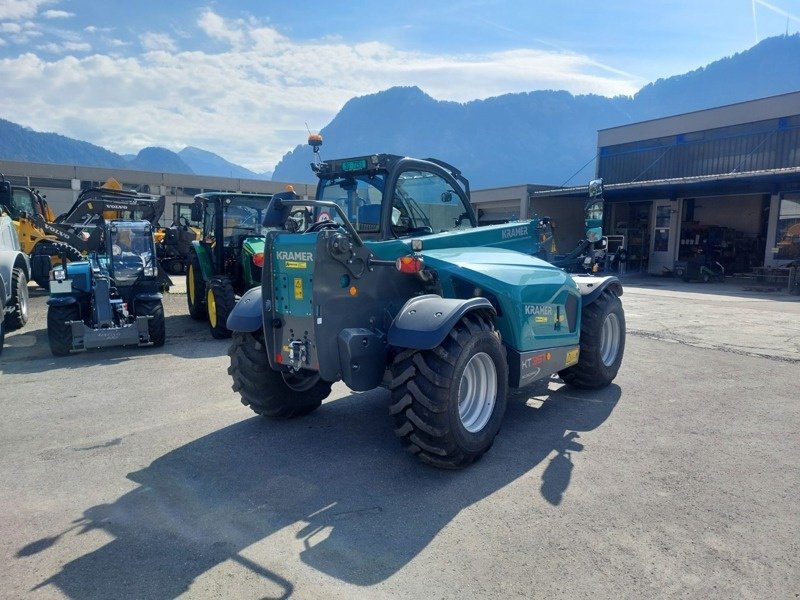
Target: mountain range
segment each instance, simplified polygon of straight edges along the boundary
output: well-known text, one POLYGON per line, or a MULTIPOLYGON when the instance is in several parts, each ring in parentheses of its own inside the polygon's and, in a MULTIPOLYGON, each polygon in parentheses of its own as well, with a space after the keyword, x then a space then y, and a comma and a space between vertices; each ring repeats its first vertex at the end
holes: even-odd
MULTIPOLYGON (((422 157, 435 157, 457 166, 469 178, 473 189, 530 183, 558 185, 580 185, 593 176, 597 130, 662 117, 800 90, 800 34, 768 38, 746 51, 714 62, 703 68, 648 84, 632 97, 605 97, 597 95, 573 95, 564 91, 545 90, 505 95, 463 103, 435 100, 417 87, 398 87, 351 99, 321 132, 325 141, 322 150, 323 159, 381 152, 422 157)), ((120 155, 98 146, 52 133, 39 133, 0 118, 0 159, 81 165, 242 178, 314 183, 309 146, 301 145, 286 153, 273 172, 258 174, 201 148, 187 147, 177 153, 158 147, 143 148, 137 155, 120 155)))
POLYGON ((230 162, 215 153, 193 147, 187 147, 177 153, 161 147, 147 147, 135 155, 120 155, 96 145, 57 134, 37 132, 0 118, 0 158, 7 160, 102 167, 160 172, 196 174, 212 176, 251 179, 271 179, 271 172, 257 173, 230 162))
MULTIPOLYGON (((765 39, 747 51, 714 62, 703 68, 648 84, 632 97, 611 98, 594 95, 573 95, 564 91, 538 91, 506 95, 463 103, 437 101, 415 87, 395 88, 371 95, 351 99, 321 132, 323 137, 322 158, 344 157, 381 152, 422 157, 435 157, 457 166, 468 178, 473 189, 521 184, 581 185, 594 176, 597 130, 800 90, 800 34, 765 39)), ((308 165, 311 154, 307 146, 298 146, 277 164, 272 178, 283 181, 314 181, 308 165)))

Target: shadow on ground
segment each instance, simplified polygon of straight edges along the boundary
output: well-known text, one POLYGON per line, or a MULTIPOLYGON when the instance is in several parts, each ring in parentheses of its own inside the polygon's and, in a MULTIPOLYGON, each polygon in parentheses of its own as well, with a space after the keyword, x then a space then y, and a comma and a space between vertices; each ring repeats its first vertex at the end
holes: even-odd
POLYGON ((14 373, 37 373, 54 369, 91 367, 112 364, 125 361, 135 356, 158 355, 167 355, 185 358, 204 358, 226 355, 230 340, 216 340, 211 336, 207 323, 192 320, 188 315, 169 315, 165 317, 166 341, 164 346, 160 348, 131 346, 118 346, 106 348, 92 349, 60 357, 53 356, 50 351, 46 326, 38 329, 27 327, 7 335, 3 351, 1 364, 3 372, 14 373))
MULTIPOLYGON (((288 578, 246 558, 241 551, 289 526, 302 545, 299 560, 316 570, 353 585, 370 586, 386 580, 419 554, 458 513, 528 473, 556 451, 531 493, 530 513, 560 504, 574 475, 570 454, 582 450, 578 433, 595 429, 609 417, 621 395, 616 385, 598 392, 577 392, 552 382, 535 385, 515 394, 496 445, 481 461, 466 470, 453 472, 426 467, 400 449, 390 430, 385 390, 356 394, 328 403, 307 418, 281 423, 256 417, 231 425, 161 456, 144 469, 127 475, 138 487, 110 504, 88 507, 69 529, 32 542, 17 552, 17 558, 34 556, 89 530, 101 529, 115 538, 111 542, 69 562, 38 586, 54 585, 70 598, 88 599, 114 597, 172 598, 186 591, 196 578, 224 561, 236 561, 283 591, 278 597, 289 597, 294 585, 288 578), (532 502, 538 493, 550 504, 532 502), (527 401, 535 396, 546 401, 527 401)), ((292 553, 285 546, 274 553, 292 553)))

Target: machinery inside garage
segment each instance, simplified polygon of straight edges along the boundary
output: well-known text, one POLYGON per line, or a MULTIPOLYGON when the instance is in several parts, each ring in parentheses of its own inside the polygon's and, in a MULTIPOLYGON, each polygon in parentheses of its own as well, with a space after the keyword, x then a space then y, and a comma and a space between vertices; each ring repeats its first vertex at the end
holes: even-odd
POLYGON ((667 274, 673 270, 675 262, 687 262, 701 254, 721 264, 727 273, 748 273, 755 267, 763 267, 767 238, 771 196, 762 194, 732 196, 701 196, 671 200, 620 202, 609 203, 610 216, 606 230, 616 235, 623 236, 627 255, 627 271, 667 274))

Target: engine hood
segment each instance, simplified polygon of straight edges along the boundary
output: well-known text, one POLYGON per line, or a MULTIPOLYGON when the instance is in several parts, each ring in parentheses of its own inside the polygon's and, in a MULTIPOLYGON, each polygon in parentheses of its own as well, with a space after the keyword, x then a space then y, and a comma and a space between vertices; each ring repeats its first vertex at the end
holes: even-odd
POLYGON ((578 286, 569 274, 547 262, 523 253, 501 249, 483 247, 434 250, 421 252, 427 267, 437 272, 444 297, 459 298, 486 297, 497 310, 496 323, 505 343, 520 351, 525 351, 577 342, 578 313, 566 307, 579 304, 580 292, 578 286), (554 318, 541 315, 571 315, 563 328, 554 327, 554 318))

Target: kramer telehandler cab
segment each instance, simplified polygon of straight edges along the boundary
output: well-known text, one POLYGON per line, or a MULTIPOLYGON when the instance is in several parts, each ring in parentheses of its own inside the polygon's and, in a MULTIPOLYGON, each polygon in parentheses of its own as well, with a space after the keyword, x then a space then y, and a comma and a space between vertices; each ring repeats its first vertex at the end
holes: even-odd
MULTIPOLYGON (((233 334, 228 372, 243 403, 260 415, 277 418, 299 417, 318 408, 339 380, 355 391, 365 391, 384 385, 391 391, 390 411, 396 432, 407 449, 425 462, 444 468, 461 468, 477 460, 490 448, 504 418, 508 391, 557 374, 569 385, 592 389, 610 385, 619 370, 625 346, 625 318, 621 302, 622 286, 616 277, 573 276, 538 258, 540 229, 538 220, 479 227, 469 200, 469 183, 457 169, 441 161, 381 154, 312 163, 319 180, 315 201, 274 199, 271 209, 285 220, 298 205, 312 206, 314 222, 300 233, 291 225, 266 233, 262 285, 247 292, 227 319, 233 334)), ((316 156, 321 139, 309 139, 316 156)))

